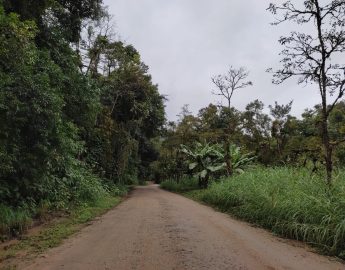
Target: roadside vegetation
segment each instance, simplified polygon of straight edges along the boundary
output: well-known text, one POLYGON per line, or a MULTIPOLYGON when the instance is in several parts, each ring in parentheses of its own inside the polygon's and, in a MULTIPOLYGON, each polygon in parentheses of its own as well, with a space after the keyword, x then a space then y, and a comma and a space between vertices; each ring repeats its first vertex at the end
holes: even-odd
POLYGON ((200 189, 195 186, 196 179, 185 180, 179 185, 173 185, 171 181, 163 182, 161 187, 184 195, 214 207, 231 215, 270 230, 280 236, 303 241, 317 248, 324 253, 345 258, 345 246, 344 242, 345 230, 344 222, 345 218, 344 210, 345 204, 345 189, 344 172, 337 172, 334 179, 334 186, 330 190, 324 182, 324 176, 318 175, 311 176, 309 170, 284 167, 270 168, 258 167, 232 177, 213 182, 208 189, 200 189), (194 191, 189 190, 194 183, 194 191))
POLYGON ((345 200, 345 146, 345 103, 343 98, 345 90, 345 76, 343 63, 338 63, 334 55, 345 52, 345 35, 343 30, 345 21, 345 1, 329 1, 325 3, 315 0, 301 2, 295 1, 287 1, 281 4, 270 4, 268 9, 277 20, 272 23, 276 27, 285 22, 313 27, 315 31, 306 33, 295 31, 278 39, 283 48, 282 53, 281 68, 276 70, 267 69, 273 76, 273 84, 280 84, 293 77, 297 78, 299 84, 313 84, 320 94, 320 103, 305 110, 301 117, 291 115, 293 101, 288 101, 284 104, 275 103, 266 107, 260 100, 252 101, 241 111, 232 106, 232 97, 238 91, 246 91, 246 87, 255 87, 255 83, 248 80, 250 74, 246 68, 236 68, 231 66, 226 73, 211 77, 215 87, 214 94, 222 98, 226 106, 213 104, 201 109, 197 115, 193 115, 188 109, 187 105, 183 107, 177 122, 170 122, 160 148, 160 159, 152 165, 157 180, 164 179, 161 187, 175 192, 179 192, 245 220, 271 230, 281 236, 303 241, 317 247, 325 253, 345 258, 345 200))
POLYGON ((54 215, 49 222, 44 223, 36 229, 35 227, 36 232, 28 235, 21 236, 19 241, 14 241, 7 244, 3 244, 4 248, 0 250, 0 267, 13 267, 14 270, 19 260, 20 261, 33 258, 46 250, 57 246, 62 243, 62 241, 78 231, 90 221, 92 221, 95 217, 100 216, 120 203, 122 197, 106 195, 105 197, 100 198, 93 203, 83 204, 75 207, 67 212, 54 213, 54 215), (15 259, 12 262, 11 259, 15 259))
MULTIPOLYGON (((57 215, 70 216, 72 224, 79 223, 117 203, 119 197, 126 192, 127 187, 149 179, 149 164, 158 157, 153 140, 159 136, 165 119, 164 98, 153 83, 147 67, 141 60, 139 52, 132 46, 116 38, 111 17, 100 0, 83 1, 47 0, 34 1, 18 0, 2 0, 0 6, 0 242, 19 237, 34 225, 41 224, 57 215)), ((70 233, 61 232, 62 237, 70 233)))
POLYGON ((78 226, 117 204, 129 186, 150 181, 162 182, 161 187, 176 192, 180 192, 286 237, 301 240, 316 246, 329 254, 345 258, 345 100, 345 65, 336 61, 345 50, 345 1, 332 0, 321 4, 320 0, 287 1, 281 5, 272 4, 267 8, 277 19, 275 26, 288 21, 293 24, 307 25, 315 30, 307 33, 295 31, 279 39, 282 49, 281 69, 269 69, 275 84, 280 84, 293 77, 297 78, 299 84, 311 84, 320 94, 320 102, 312 108, 307 108, 299 118, 291 114, 293 100, 266 105, 258 99, 252 100, 242 111, 234 107, 233 97, 239 91, 246 91, 247 87, 256 87, 247 68, 231 66, 225 73, 211 77, 214 87, 211 92, 222 99, 217 105, 209 104, 195 115, 184 105, 176 121, 167 122, 165 118, 165 97, 161 95, 139 53, 133 46, 118 39, 113 29, 111 16, 101 0, 42 0, 38 1, 16 0, 0 0, 0 241, 23 237, 23 241, 10 247, 0 255, 0 259, 11 257, 22 248, 37 250, 57 245, 63 239, 75 231, 78 226), (57 215, 66 217, 35 236, 22 236, 31 227, 57 215))

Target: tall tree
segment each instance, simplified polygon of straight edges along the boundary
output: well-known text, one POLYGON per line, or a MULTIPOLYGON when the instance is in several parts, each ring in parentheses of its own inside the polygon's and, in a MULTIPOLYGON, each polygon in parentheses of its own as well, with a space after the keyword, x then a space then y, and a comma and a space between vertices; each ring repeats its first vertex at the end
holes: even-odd
POLYGON ((278 42, 286 48, 280 53, 283 57, 282 61, 282 68, 274 71, 274 76, 273 83, 279 84, 292 77, 298 77, 299 84, 306 83, 317 84, 321 98, 322 114, 321 126, 328 184, 331 184, 333 167, 332 155, 334 146, 339 143, 330 141, 328 119, 336 104, 342 99, 345 89, 345 75, 344 77, 345 66, 338 62, 339 55, 345 51, 345 0, 324 1, 316 0, 307 0, 305 1, 287 1, 279 5, 271 3, 268 10, 275 15, 280 15, 280 19, 273 23, 274 26, 284 22, 292 22, 299 25, 303 25, 307 26, 305 31, 298 32, 296 31, 291 32, 289 36, 281 37, 278 42))
POLYGON ((283 147, 285 134, 284 135, 285 129, 284 131, 285 126, 288 121, 290 116, 289 114, 291 110, 293 101, 292 103, 292 101, 285 105, 279 105, 276 101, 274 106, 270 105, 269 107, 271 116, 274 118, 272 125, 271 134, 273 138, 275 138, 277 146, 277 151, 279 156, 283 155, 282 154, 283 147))

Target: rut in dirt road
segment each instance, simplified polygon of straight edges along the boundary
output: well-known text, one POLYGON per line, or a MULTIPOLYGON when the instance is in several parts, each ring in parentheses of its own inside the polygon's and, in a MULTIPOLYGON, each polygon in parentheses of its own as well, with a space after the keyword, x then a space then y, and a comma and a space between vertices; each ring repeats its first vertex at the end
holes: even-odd
POLYGON ((285 269, 322 270, 345 269, 343 264, 312 253, 303 248, 293 246, 263 230, 252 227, 243 222, 236 221, 225 215, 181 196, 164 191, 155 185, 144 187, 139 187, 131 194, 130 198, 59 247, 52 250, 28 267, 20 267, 29 270, 60 270, 65 269, 72 270, 95 270, 102 269, 123 270, 132 269, 149 270, 213 269, 217 270, 228 269, 285 269))

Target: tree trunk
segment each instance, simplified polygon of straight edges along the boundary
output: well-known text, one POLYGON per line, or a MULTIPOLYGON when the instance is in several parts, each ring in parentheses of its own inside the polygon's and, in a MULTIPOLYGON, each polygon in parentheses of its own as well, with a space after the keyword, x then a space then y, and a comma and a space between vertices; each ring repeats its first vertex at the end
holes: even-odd
POLYGON ((319 65, 320 71, 319 82, 320 92, 322 99, 322 137, 324 148, 325 153, 326 171, 326 180, 329 186, 332 182, 332 173, 333 169, 332 156, 332 147, 330 143, 328 127, 328 119, 329 113, 327 103, 327 72, 326 65, 327 57, 327 52, 324 39, 322 32, 323 21, 322 13, 322 9, 320 8, 319 1, 315 0, 313 4, 315 5, 316 11, 316 23, 317 27, 318 37, 320 44, 322 60, 320 67, 319 65))
POLYGON ((322 126, 322 136, 324 149, 325 153, 326 173, 326 180, 328 185, 331 185, 332 183, 333 162, 332 159, 332 151, 333 151, 332 147, 330 143, 328 127, 328 120, 327 113, 323 113, 322 126))
POLYGON ((209 180, 209 174, 207 174, 204 179, 204 183, 203 188, 206 189, 208 188, 209 180))
POLYGON ((200 189, 204 188, 203 187, 203 182, 201 176, 199 176, 198 183, 200 189))
POLYGON ((227 173, 229 177, 233 175, 233 171, 231 159, 230 146, 230 144, 228 140, 227 140, 225 144, 225 156, 224 158, 225 160, 227 173))

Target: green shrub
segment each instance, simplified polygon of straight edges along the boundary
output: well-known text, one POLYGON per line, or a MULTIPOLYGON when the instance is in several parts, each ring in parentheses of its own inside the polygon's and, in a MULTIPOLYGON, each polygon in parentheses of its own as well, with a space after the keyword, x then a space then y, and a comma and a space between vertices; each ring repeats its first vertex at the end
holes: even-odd
POLYGON ((76 187, 76 202, 86 203, 91 202, 91 203, 96 201, 107 194, 106 190, 102 185, 98 178, 92 175, 78 175, 76 180, 77 180, 76 187))
POLYGON ((2 204, 0 204, 0 241, 20 235, 28 229, 32 222, 32 218, 39 220, 44 221, 51 216, 51 212, 58 210, 66 211, 69 213, 74 209, 80 207, 95 207, 107 198, 110 200, 125 195, 128 191, 128 187, 124 185, 120 185, 110 184, 94 175, 81 166, 70 170, 66 178, 60 179, 53 177, 48 181, 45 187, 46 192, 42 193, 44 196, 42 200, 38 202, 28 200, 22 203, 21 207, 15 209, 2 204))
POLYGON ((124 196, 128 193, 129 189, 128 186, 124 185, 111 185, 110 187, 108 186, 107 188, 109 193, 113 196, 124 196))

